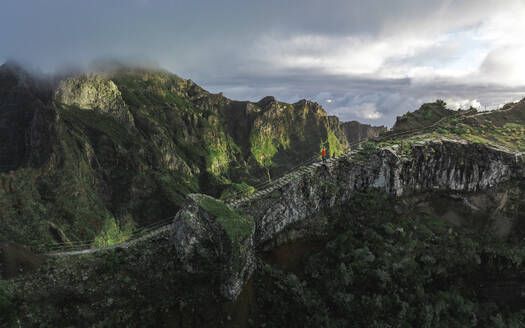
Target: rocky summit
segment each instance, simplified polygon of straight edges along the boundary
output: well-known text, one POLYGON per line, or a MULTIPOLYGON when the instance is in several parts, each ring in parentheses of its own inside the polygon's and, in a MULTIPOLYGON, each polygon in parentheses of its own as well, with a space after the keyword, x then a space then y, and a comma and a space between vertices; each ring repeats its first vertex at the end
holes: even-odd
POLYGON ((126 105, 118 88, 113 81, 94 74, 89 74, 60 81, 58 86, 54 94, 54 103, 68 106, 72 106, 86 110, 97 110, 115 117, 119 122, 133 126, 133 117, 126 105))

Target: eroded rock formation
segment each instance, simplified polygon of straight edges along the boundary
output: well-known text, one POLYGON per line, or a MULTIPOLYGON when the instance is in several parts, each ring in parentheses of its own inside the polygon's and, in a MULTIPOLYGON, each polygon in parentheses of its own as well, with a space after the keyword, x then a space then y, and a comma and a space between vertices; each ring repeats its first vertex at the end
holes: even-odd
MULTIPOLYGON (((382 190, 393 196, 409 195, 430 191, 461 192, 467 193, 485 190, 501 183, 525 178, 525 155, 483 145, 445 139, 438 141, 424 141, 412 144, 409 149, 401 149, 396 146, 381 149, 371 154, 353 152, 321 164, 317 163, 304 172, 292 176, 287 183, 241 205, 237 210, 247 214, 254 220, 256 228, 252 236, 254 248, 265 249, 275 246, 273 242, 285 229, 294 238, 303 237, 308 228, 321 231, 328 223, 321 218, 323 210, 345 203, 356 193, 373 188, 382 190), (293 227, 299 227, 295 233, 293 227)), ((177 246, 179 255, 188 268, 194 271, 205 270, 199 258, 190 254, 206 254, 206 263, 221 263, 224 259, 221 251, 209 251, 223 249, 223 232, 214 228, 213 219, 201 208, 197 209, 194 202, 190 202, 177 215, 174 225, 173 239, 177 246)), ((234 288, 230 296, 236 297, 241 289, 234 288)), ((230 276, 242 277, 236 272, 230 272, 230 276)), ((223 280, 233 279, 227 275, 223 273, 223 280)), ((226 259, 229 264, 232 259, 226 259)))
POLYGON ((209 272, 219 272, 221 284, 220 291, 223 296, 229 299, 234 299, 241 291, 243 284, 250 276, 254 268, 254 254, 253 239, 254 227, 252 219, 240 215, 223 202, 206 195, 196 194, 189 194, 184 206, 177 214, 173 223, 172 238, 177 254, 183 265, 184 269, 190 272, 204 273, 209 272))
POLYGON ((120 91, 114 82, 101 76, 93 74, 87 74, 61 81, 54 95, 54 100, 58 103, 79 107, 81 109, 96 109, 111 115, 121 122, 129 125, 133 125, 134 120, 132 115, 123 99, 120 91))

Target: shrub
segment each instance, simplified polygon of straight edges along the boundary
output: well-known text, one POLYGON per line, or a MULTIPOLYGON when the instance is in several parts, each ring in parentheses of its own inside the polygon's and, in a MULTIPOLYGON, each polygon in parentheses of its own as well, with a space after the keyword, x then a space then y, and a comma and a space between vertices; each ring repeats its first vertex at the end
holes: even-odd
POLYGON ((441 108, 444 109, 446 109, 446 102, 441 99, 437 99, 435 103, 441 108))
POLYGON ((14 284, 8 281, 0 280, 0 321, 8 327, 13 326, 16 316, 16 308, 17 310, 16 301, 16 289, 14 284))

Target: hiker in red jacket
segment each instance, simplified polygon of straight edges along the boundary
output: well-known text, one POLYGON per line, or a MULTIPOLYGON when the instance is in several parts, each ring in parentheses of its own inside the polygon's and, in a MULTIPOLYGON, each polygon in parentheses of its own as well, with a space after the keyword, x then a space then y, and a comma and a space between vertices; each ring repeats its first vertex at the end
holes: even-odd
POLYGON ((321 151, 322 160, 324 163, 326 154, 326 150, 324 147, 321 151))

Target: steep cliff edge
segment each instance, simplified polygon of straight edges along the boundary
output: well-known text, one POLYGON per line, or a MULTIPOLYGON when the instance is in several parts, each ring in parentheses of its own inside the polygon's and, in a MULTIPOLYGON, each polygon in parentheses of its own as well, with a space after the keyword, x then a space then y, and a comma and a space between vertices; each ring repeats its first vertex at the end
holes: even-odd
POLYGON ((393 196, 398 196, 429 191, 435 192, 442 191, 466 193, 482 191, 508 181, 519 180, 525 178, 525 155, 461 141, 443 139, 439 142, 431 141, 423 141, 411 144, 409 149, 402 150, 398 147, 383 148, 363 159, 358 152, 347 156, 343 156, 329 163, 313 168, 311 172, 300 176, 278 190, 278 194, 272 194, 242 206, 255 219, 257 227, 255 238, 257 245, 261 245, 271 240, 291 224, 314 215, 324 209, 342 204, 350 199, 354 192, 363 191, 372 188, 382 190, 393 196))
POLYGON ((368 139, 372 139, 388 131, 385 126, 372 126, 368 124, 363 124, 359 122, 355 121, 351 121, 349 122, 343 122, 343 129, 345 133, 346 137, 350 144, 354 145, 364 140, 368 139))
POLYGON ((220 272, 220 292, 226 299, 234 299, 240 294, 244 282, 248 280, 253 272, 255 264, 253 243, 254 223, 251 217, 238 213, 226 204, 209 196, 198 194, 189 194, 184 205, 174 218, 172 236, 173 244, 180 260, 186 271, 194 273, 220 272))
POLYGON ((51 94, 50 86, 44 81, 33 78, 20 67, 12 63, 0 66, 0 173, 13 169, 26 166, 40 167, 50 160, 53 145, 56 140, 56 122, 59 114, 48 104, 51 94))
POLYGON ((254 186, 277 176, 304 160, 318 154, 321 147, 328 147, 330 154, 338 154, 348 148, 348 141, 341 122, 335 117, 329 117, 319 104, 304 100, 293 104, 282 103, 269 96, 259 102, 233 101, 220 94, 209 93, 195 83, 163 70, 150 70, 126 67, 111 71, 70 76, 57 81, 32 77, 19 66, 6 64, 0 67, 0 207, 4 210, 1 218, 5 228, 0 233, 0 238, 24 244, 64 243, 102 239, 109 244, 127 238, 131 230, 174 214, 180 207, 187 193, 200 192, 223 198, 236 192, 252 190, 254 186))
MULTIPOLYGON (((239 210, 253 218, 256 228, 253 235, 253 243, 258 250, 268 250, 284 242, 290 242, 299 238, 312 237, 325 234, 330 230, 330 223, 321 214, 331 208, 343 205, 351 199, 355 193, 376 189, 392 196, 407 196, 427 192, 444 192, 457 193, 459 198, 470 193, 483 191, 509 181, 520 181, 525 179, 525 154, 512 152, 457 140, 443 139, 438 141, 430 140, 411 143, 409 149, 402 149, 397 146, 389 147, 366 153, 360 152, 349 153, 322 164, 316 163, 300 174, 293 175, 285 184, 241 205, 239 210)), ((172 239, 182 250, 187 247, 180 241, 181 235, 174 233, 172 239)), ((183 238, 200 239, 199 232, 194 230, 185 234, 183 238)), ((197 215, 192 219, 197 222, 207 220, 205 215, 197 215)), ((173 227, 174 231, 180 231, 181 221, 176 219, 173 227)), ((181 261, 199 265, 195 260, 182 256, 181 261)), ((519 223, 510 221, 511 226, 519 223)), ((237 283, 241 286, 246 281, 237 283)), ((464 199, 468 204, 468 196, 464 199)), ((207 237, 207 241, 215 239, 207 237)))

